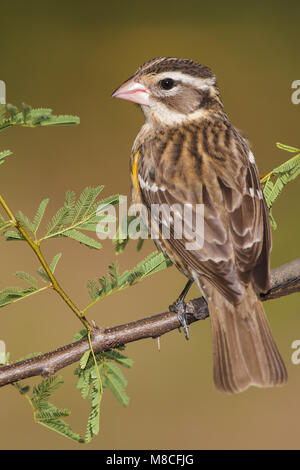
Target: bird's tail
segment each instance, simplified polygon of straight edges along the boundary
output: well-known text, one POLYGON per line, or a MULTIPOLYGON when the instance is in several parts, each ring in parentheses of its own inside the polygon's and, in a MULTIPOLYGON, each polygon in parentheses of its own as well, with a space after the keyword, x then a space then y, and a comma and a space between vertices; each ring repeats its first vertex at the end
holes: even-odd
POLYGON ((261 387, 270 387, 284 384, 287 380, 287 371, 272 335, 268 321, 261 302, 258 299, 252 286, 248 286, 241 304, 235 306, 228 302, 215 288, 211 288, 211 296, 208 302, 211 324, 213 349, 214 381, 218 390, 227 393, 235 393, 243 391, 251 385, 261 387))

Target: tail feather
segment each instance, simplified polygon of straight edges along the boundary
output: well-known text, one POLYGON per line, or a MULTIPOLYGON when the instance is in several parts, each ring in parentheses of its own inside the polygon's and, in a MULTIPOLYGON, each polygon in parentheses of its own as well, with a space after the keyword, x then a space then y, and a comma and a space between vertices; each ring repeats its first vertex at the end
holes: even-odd
POLYGON ((270 387, 284 384, 287 380, 287 371, 271 332, 269 324, 262 305, 251 286, 249 286, 241 303, 235 306, 226 300, 215 288, 211 288, 211 295, 208 304, 211 322, 213 349, 214 375, 214 381, 218 390, 227 393, 235 393, 243 391, 251 385, 261 387, 270 387))

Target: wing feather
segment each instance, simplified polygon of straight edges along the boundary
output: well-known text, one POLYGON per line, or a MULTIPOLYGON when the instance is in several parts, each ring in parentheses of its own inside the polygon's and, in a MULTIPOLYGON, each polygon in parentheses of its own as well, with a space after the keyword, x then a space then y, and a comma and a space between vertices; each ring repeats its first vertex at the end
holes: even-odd
POLYGON ((208 125, 206 129, 205 148, 201 143, 202 132, 201 127, 191 130, 186 128, 176 132, 172 131, 169 144, 164 146, 154 140, 145 142, 143 149, 143 160, 138 169, 142 199, 149 209, 154 205, 164 205, 159 221, 152 218, 152 224, 160 234, 161 247, 186 274, 206 277, 231 303, 239 303, 248 284, 253 281, 257 289, 264 290, 268 288, 269 271, 269 255, 271 247, 271 239, 268 215, 255 162, 249 160, 250 149, 234 128, 228 129, 228 125, 224 126, 223 132, 225 144, 221 145, 222 128, 218 122, 219 139, 216 143, 216 130, 212 131, 208 125), (170 213, 170 208, 175 207, 182 217, 186 205, 192 206, 192 217, 188 218, 184 217, 184 228, 182 237, 176 237, 176 212, 170 213), (193 251, 186 248, 196 232, 196 204, 204 204, 203 224, 204 236, 197 232, 193 251), (169 238, 162 238, 163 226, 171 228, 169 238), (230 129, 231 145, 228 145, 228 133, 230 129), (210 135, 214 136, 213 144, 210 140, 210 135))

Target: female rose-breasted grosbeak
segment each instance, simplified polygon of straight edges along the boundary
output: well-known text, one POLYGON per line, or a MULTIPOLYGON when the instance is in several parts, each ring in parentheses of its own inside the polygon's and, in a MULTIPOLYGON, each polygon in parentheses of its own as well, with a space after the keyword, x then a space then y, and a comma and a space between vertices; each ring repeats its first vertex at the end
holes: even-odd
MULTIPOLYGON (((170 239, 164 238, 160 229, 158 244, 160 248, 190 280, 196 282, 208 304, 211 321, 215 386, 221 391, 231 393, 243 391, 251 385, 265 387, 283 384, 287 379, 287 371, 271 333, 268 321, 257 293, 267 291, 269 287, 271 238, 268 212, 262 191, 255 161, 246 141, 232 125, 224 109, 214 75, 209 68, 189 60, 167 57, 152 59, 140 67, 135 74, 118 88, 112 96, 138 103, 142 109, 146 120, 134 143, 131 156, 132 198, 134 203, 143 203, 150 212, 152 204, 204 205, 204 236, 197 249, 187 250, 185 236, 175 237, 171 226, 170 239)), ((169 219, 161 221, 172 225, 172 217, 165 215, 169 219)))

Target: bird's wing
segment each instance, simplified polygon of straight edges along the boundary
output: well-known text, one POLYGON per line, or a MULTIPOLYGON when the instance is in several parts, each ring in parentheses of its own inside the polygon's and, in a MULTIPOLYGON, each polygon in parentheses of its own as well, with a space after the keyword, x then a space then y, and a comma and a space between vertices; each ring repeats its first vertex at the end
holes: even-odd
POLYGON ((271 240, 268 215, 254 159, 245 142, 234 128, 224 123, 211 124, 204 128, 191 126, 173 131, 171 135, 158 138, 144 144, 138 167, 138 176, 142 199, 149 209, 160 205, 161 212, 152 213, 152 226, 157 226, 160 220, 160 239, 165 226, 170 226, 170 238, 161 240, 162 247, 175 263, 190 273, 196 279, 204 275, 230 302, 239 303, 243 295, 244 287, 253 280, 259 290, 267 290, 269 275, 269 253, 271 246, 271 240), (192 212, 193 217, 184 217, 183 236, 178 236, 176 223, 180 223, 180 214, 177 218, 176 211, 184 216, 184 208, 192 212), (203 235, 199 221, 196 230, 196 212, 199 204, 204 204, 203 225, 203 235), (194 233, 193 249, 186 249, 194 233), (170 207, 176 208, 170 214, 170 207))

